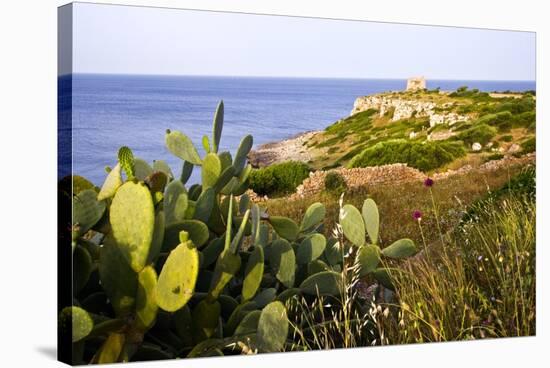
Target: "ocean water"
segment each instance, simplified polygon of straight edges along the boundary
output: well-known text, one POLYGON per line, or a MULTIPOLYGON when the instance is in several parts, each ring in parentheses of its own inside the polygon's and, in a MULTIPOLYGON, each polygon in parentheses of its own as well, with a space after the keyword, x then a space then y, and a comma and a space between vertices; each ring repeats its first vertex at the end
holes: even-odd
MULTIPOLYGON (((165 159, 177 176, 181 170, 181 161, 169 153, 164 144, 165 129, 179 130, 191 137, 202 156, 201 137, 206 134, 210 136, 213 116, 218 101, 223 99, 225 106, 225 118, 220 150, 229 150, 234 153, 242 137, 248 133, 254 136, 254 146, 287 138, 305 131, 322 129, 341 118, 348 116, 357 97, 387 91, 405 89, 406 81, 394 79, 330 79, 162 76, 109 75, 77 74, 60 78, 58 92, 60 177, 70 173, 70 152, 72 148, 73 173, 84 176, 100 186, 105 177, 104 167, 116 164, 118 147, 125 145, 132 149, 135 156, 151 162, 155 159, 165 159), (72 114, 72 142, 67 141, 68 121, 72 114)), ((428 80, 428 89, 439 87, 443 90, 453 90, 464 85, 484 91, 522 91, 535 89, 535 81, 478 81, 428 80)), ((199 170, 195 170, 190 182, 199 182, 199 170)))

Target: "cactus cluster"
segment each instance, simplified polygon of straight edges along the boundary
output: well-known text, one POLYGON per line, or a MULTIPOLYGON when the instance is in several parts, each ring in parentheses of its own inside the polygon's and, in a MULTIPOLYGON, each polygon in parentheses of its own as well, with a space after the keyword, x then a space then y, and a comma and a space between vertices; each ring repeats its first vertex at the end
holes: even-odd
POLYGON ((72 188, 73 212, 70 226, 72 243, 74 303, 61 311, 59 319, 61 329, 71 336, 75 364, 221 355, 242 353, 283 351, 292 343, 285 301, 293 296, 337 295, 342 292, 342 268, 346 266, 344 256, 345 247, 354 247, 355 264, 359 264, 363 276, 371 275, 389 288, 393 287, 381 257, 404 258, 416 252, 411 240, 403 239, 383 249, 378 246, 379 219, 376 204, 370 199, 366 200, 361 212, 351 205, 341 206, 340 221, 343 239, 326 238, 323 226, 326 211, 322 203, 314 203, 308 208, 300 224, 289 218, 269 215, 264 209, 251 202, 246 193, 251 167, 246 160, 253 143, 252 136, 244 136, 234 156, 228 151, 219 152, 223 126, 224 104, 220 101, 214 117, 212 137, 204 136, 201 142, 206 153, 203 158, 189 137, 177 130, 166 130, 167 149, 181 160, 181 175, 175 176, 165 161, 157 160, 150 164, 134 156, 130 148, 121 147, 116 164, 109 171, 102 188, 95 188, 82 178, 72 182, 87 184, 72 188), (192 170, 198 166, 201 170, 201 184, 186 186, 192 170))

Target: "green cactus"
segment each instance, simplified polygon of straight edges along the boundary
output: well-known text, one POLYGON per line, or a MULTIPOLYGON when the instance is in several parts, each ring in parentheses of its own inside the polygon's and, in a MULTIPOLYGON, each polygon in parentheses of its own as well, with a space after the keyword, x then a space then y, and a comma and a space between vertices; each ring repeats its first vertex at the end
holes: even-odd
POLYGON ((194 216, 195 219, 207 223, 211 214, 214 206, 214 202, 216 199, 216 195, 215 191, 211 188, 207 188, 201 193, 197 200, 196 205, 194 216))
POLYGON ((366 233, 364 221, 362 216, 360 212, 353 205, 347 204, 342 207, 340 211, 340 224, 342 227, 343 232, 346 238, 356 246, 361 246, 365 244, 365 239, 366 233))
POLYGON ((259 320, 261 314, 261 310, 253 310, 244 316, 244 317, 240 322, 236 329, 233 335, 236 336, 242 336, 254 334, 257 332, 259 320))
POLYGON ((277 239, 271 244, 269 258, 270 265, 274 272, 276 277, 285 287, 290 288, 294 285, 296 260, 294 251, 291 245, 285 239, 277 239))
POLYGON ((185 161, 183 162, 182 171, 180 177, 180 182, 181 180, 182 184, 186 184, 191 175, 193 171, 194 166, 191 162, 185 161))
POLYGON ((122 254, 120 249, 111 237, 107 236, 101 249, 98 268, 101 284, 107 295, 118 317, 119 316, 125 316, 133 312, 135 304, 135 299, 137 291, 137 276, 128 263, 122 254))
POLYGON ((229 249, 225 249, 220 255, 217 260, 212 281, 211 288, 209 292, 209 300, 213 300, 217 299, 227 284, 239 270, 241 266, 241 259, 239 255, 234 253, 229 249))
POLYGON ((251 135, 247 135, 242 139, 240 144, 238 148, 233 163, 233 167, 234 165, 236 171, 236 175, 239 175, 244 168, 246 164, 247 157, 253 145, 253 138, 251 135))
POLYGON ((71 341, 76 342, 80 341, 87 337, 92 331, 94 327, 94 323, 90 315, 83 309, 76 306, 67 307, 62 310, 59 316, 59 327, 61 331, 71 334, 71 341))
POLYGON ((202 171, 201 169, 202 181, 202 186, 204 189, 214 187, 219 178, 221 174, 221 162, 217 154, 213 153, 208 153, 203 160, 202 171))
POLYGON ((264 255, 263 248, 257 245, 252 252, 248 260, 247 265, 245 269, 242 292, 242 300, 246 301, 250 299, 255 295, 259 288, 261 283, 264 272, 264 255))
POLYGON ((377 244, 379 235, 379 214, 378 209, 376 203, 370 198, 364 201, 362 209, 362 214, 367 232, 371 240, 372 244, 377 244))
POLYGON ((278 216, 270 216, 269 221, 272 226, 278 235, 285 239, 289 241, 295 241, 299 233, 299 228, 297 224, 292 220, 286 217, 278 216))
POLYGON ((124 334, 118 333, 111 333, 100 348, 92 360, 93 363, 101 364, 105 364, 118 362, 121 355, 123 351, 124 344, 126 339, 124 334))
POLYGON ((211 150, 209 139, 207 135, 203 135, 202 140, 203 149, 204 149, 207 154, 208 154, 212 151, 211 150))
POLYGON ((93 262, 92 258, 87 250, 83 246, 78 245, 74 250, 73 255, 73 283, 74 293, 78 295, 78 292, 84 288, 90 277, 91 271, 92 273, 93 262))
POLYGON ((166 145, 169 151, 176 156, 183 160, 195 165, 202 165, 202 160, 201 160, 197 150, 193 144, 190 138, 184 134, 178 131, 173 131, 167 130, 165 139, 166 145))
POLYGON ((206 268, 214 264, 224 249, 225 237, 216 238, 209 243, 202 251, 203 256, 202 261, 201 268, 206 268))
POLYGON ((326 263, 319 259, 317 259, 307 264, 307 272, 308 276, 310 276, 317 273, 331 270, 331 267, 326 264, 326 263))
POLYGON ((178 245, 175 249, 171 251, 165 263, 159 276, 156 291, 156 300, 159 307, 164 310, 169 312, 173 312, 184 306, 192 297, 198 275, 199 265, 199 257, 198 252, 191 240, 178 245))
POLYGON ((284 305, 278 300, 267 305, 262 311, 258 320, 257 339, 258 349, 262 352, 276 352, 282 350, 286 341, 288 333, 288 323, 286 309, 284 305))
POLYGON ((369 244, 359 247, 357 254, 357 261, 360 267, 360 276, 364 276, 372 272, 377 268, 380 261, 380 250, 378 246, 369 244))
POLYGON ((214 333, 218 326, 219 320, 221 313, 221 305, 217 300, 211 301, 204 299, 192 310, 192 327, 194 343, 198 343, 213 336, 214 333))
POLYGON ((219 103, 216 109, 213 122, 212 143, 212 152, 217 154, 219 147, 220 141, 223 128, 224 114, 224 105, 222 99, 219 103))
POLYGON ((86 189, 77 194, 73 199, 73 239, 84 234, 94 226, 102 217, 106 207, 105 202, 97 200, 97 193, 92 189, 86 189))
POLYGON ((138 180, 143 181, 154 172, 153 168, 144 160, 139 158, 134 158, 134 175, 138 180))
POLYGON ((323 221, 325 216, 326 211, 325 207, 322 203, 316 202, 309 206, 304 215, 302 222, 300 226, 300 231, 303 232, 310 230, 323 221))
POLYGON ((188 205, 188 199, 187 192, 183 184, 178 180, 173 180, 166 186, 164 196, 164 209, 166 216, 166 223, 169 225, 175 222, 181 221, 185 219, 185 217, 188 205))
POLYGON ((110 207, 110 220, 113 238, 121 252, 135 272, 139 272, 145 266, 151 245, 154 230, 155 216, 153 201, 149 189, 143 183, 125 182, 118 190, 114 197, 110 207))
POLYGON ((326 238, 321 234, 316 233, 305 238, 300 244, 297 249, 296 255, 296 259, 299 264, 306 264, 315 260, 322 255, 325 250, 326 244, 326 238))
POLYGON ((136 324, 140 330, 147 330, 152 327, 156 319, 158 308, 156 300, 157 275, 153 267, 147 266, 138 274, 138 286, 136 300, 136 324))
POLYGON ((97 197, 97 200, 101 201, 105 199, 110 198, 114 196, 117 190, 123 183, 121 173, 121 167, 119 162, 109 173, 106 178, 102 187, 97 197))
POLYGON ((325 271, 323 272, 316 273, 310 276, 302 282, 299 288, 303 293, 315 296, 320 295, 324 295, 339 296, 342 292, 343 285, 342 282, 342 274, 332 271, 325 271))
POLYGON ((124 146, 119 149, 118 154, 118 158, 120 165, 122 169, 126 175, 128 180, 133 180, 135 173, 135 167, 134 156, 130 148, 124 146))
POLYGON ((256 303, 252 301, 248 301, 250 302, 245 302, 239 305, 233 312, 229 318, 225 327, 224 332, 225 336, 230 336, 234 334, 238 326, 241 322, 247 315, 253 311, 258 310, 258 307, 256 303))
POLYGON ((208 226, 203 222, 196 220, 186 220, 174 223, 166 227, 163 241, 162 250, 166 252, 172 250, 180 243, 179 236, 181 231, 185 231, 189 233, 189 237, 194 244, 199 248, 206 244, 209 238, 209 233, 208 226))
POLYGON ((387 257, 391 258, 400 259, 409 257, 415 254, 417 250, 413 241, 409 239, 400 239, 390 245, 382 250, 382 254, 387 257))

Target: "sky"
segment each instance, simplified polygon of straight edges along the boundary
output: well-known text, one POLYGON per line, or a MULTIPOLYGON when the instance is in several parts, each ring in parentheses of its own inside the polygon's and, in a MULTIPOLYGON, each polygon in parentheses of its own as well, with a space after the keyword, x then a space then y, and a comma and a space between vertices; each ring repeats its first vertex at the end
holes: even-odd
MULTIPOLYGON (((384 23, 228 13, 76 3, 73 14, 73 73, 197 75, 342 78, 405 78, 422 75, 429 79, 484 80, 535 80, 535 33, 384 23)), ((67 74, 71 70, 65 68, 60 74, 67 74)))

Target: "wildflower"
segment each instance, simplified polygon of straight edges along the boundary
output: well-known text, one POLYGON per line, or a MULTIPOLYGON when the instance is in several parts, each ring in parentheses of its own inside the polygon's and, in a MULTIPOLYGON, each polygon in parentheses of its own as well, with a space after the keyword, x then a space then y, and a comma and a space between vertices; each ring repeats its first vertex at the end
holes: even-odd
POLYGON ((422 217, 422 215, 421 211, 417 210, 416 209, 413 213, 413 218, 418 221, 420 221, 422 217))
POLYGON ((434 183, 433 179, 432 179, 428 177, 424 181, 424 186, 427 187, 432 187, 434 183))

